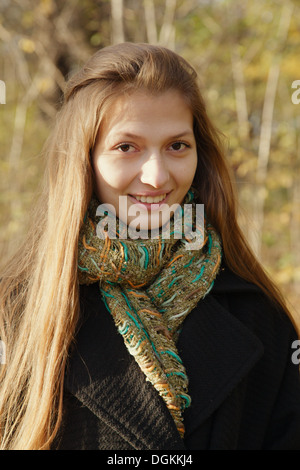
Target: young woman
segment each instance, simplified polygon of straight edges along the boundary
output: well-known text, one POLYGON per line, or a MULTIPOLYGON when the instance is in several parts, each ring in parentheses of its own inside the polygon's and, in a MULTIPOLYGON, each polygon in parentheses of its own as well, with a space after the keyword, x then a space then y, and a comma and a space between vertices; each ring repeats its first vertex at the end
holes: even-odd
POLYGON ((1 322, 0 337, 6 353, 5 363, 1 367, 0 397, 1 449, 106 449, 110 450, 259 449, 300 449, 300 391, 298 367, 291 358, 297 337, 295 326, 282 297, 251 252, 237 224, 236 199, 218 133, 210 121, 200 94, 194 69, 180 55, 158 46, 125 43, 99 50, 67 84, 64 102, 45 148, 47 164, 42 194, 33 214, 31 228, 24 243, 1 272, 1 322), (187 208, 193 209, 190 224, 184 222, 187 208), (204 206, 205 218, 197 217, 197 210, 204 206), (170 207, 178 207, 180 212, 171 212, 170 207))

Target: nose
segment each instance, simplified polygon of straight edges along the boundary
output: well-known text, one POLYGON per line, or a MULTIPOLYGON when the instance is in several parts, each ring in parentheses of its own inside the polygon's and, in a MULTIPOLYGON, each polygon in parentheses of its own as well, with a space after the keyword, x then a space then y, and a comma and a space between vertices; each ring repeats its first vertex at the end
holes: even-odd
POLYGON ((142 183, 150 185, 155 188, 162 188, 168 182, 170 177, 169 172, 167 165, 163 156, 159 154, 151 154, 142 165, 141 169, 140 178, 142 183))

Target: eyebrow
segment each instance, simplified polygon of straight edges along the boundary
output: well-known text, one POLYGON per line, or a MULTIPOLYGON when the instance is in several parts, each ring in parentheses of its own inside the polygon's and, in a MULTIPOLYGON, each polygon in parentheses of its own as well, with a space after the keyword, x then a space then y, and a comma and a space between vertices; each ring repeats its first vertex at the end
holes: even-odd
MULTIPOLYGON (((144 137, 143 136, 135 134, 128 132, 121 132, 116 135, 116 138, 121 138, 119 137, 126 138, 130 138, 134 139, 136 138, 140 139, 144 137)), ((178 133, 167 138, 170 139, 177 139, 181 138, 185 136, 192 136, 194 135, 193 131, 189 130, 185 130, 185 131, 178 133)))
POLYGON ((194 136, 194 132, 190 130, 187 130, 170 137, 175 139, 180 138, 186 136, 194 136))

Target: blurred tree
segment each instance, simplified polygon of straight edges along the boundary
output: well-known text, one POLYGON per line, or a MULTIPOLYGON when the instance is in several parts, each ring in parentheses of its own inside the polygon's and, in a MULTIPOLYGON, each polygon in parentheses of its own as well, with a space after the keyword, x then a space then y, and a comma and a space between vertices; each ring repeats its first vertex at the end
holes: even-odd
POLYGON ((111 9, 112 31, 112 44, 116 44, 121 43, 125 41, 125 37, 123 23, 124 7, 123 0, 111 0, 111 9))
POLYGON ((1 172, 0 213, 2 251, 7 252, 16 235, 24 230, 28 208, 33 200, 44 165, 41 150, 60 103, 66 78, 71 74, 96 50, 112 43, 125 41, 158 43, 175 50, 192 63, 199 73, 201 87, 212 119, 224 133, 229 161, 238 185, 241 223, 254 249, 266 267, 280 284, 294 304, 300 299, 300 106, 291 102, 291 83, 299 78, 300 9, 299 0, 250 0, 140 0, 2 0, 0 6, 0 79, 6 81, 6 105, 0 105, 0 168, 1 172))

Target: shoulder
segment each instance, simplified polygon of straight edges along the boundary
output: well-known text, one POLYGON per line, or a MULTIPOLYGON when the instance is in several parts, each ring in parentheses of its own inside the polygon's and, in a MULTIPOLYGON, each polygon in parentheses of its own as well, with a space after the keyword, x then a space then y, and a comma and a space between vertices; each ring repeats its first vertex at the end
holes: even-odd
POLYGON ((216 278, 211 294, 222 302, 226 302, 228 307, 232 310, 260 310, 278 312, 280 316, 286 317, 287 315, 282 309, 276 301, 264 293, 262 289, 257 285, 244 279, 235 273, 226 265, 222 264, 220 271, 216 278))
POLYGON ((247 281, 234 273, 225 265, 223 265, 211 291, 212 297, 224 307, 235 317, 256 334, 264 344, 271 343, 279 345, 284 343, 290 346, 293 340, 297 339, 297 334, 293 324, 288 314, 273 300, 263 292, 261 288, 254 284, 247 281))
POLYGON ((260 288, 256 285, 252 283, 247 281, 233 272, 225 263, 222 263, 219 273, 216 278, 214 286, 214 293, 222 293, 229 292, 233 293, 244 292, 260 292, 260 288))

